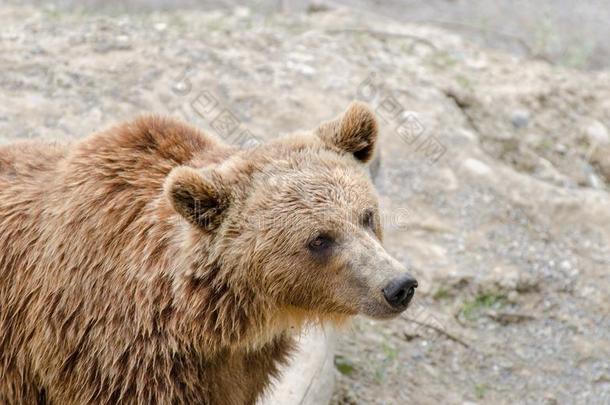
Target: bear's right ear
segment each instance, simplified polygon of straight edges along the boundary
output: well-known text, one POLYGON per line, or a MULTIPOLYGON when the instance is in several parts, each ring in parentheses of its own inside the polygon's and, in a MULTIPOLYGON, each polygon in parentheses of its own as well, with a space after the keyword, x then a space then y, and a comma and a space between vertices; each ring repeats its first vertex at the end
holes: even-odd
POLYGON ((176 212, 193 224, 206 230, 212 230, 218 227, 222 220, 222 214, 229 204, 231 195, 222 187, 222 181, 217 173, 212 170, 202 171, 181 165, 172 170, 165 181, 164 190, 166 197, 176 212))
POLYGON ((343 114, 334 120, 323 123, 317 128, 316 133, 327 145, 334 149, 353 154, 356 159, 364 163, 369 161, 373 156, 378 134, 378 128, 377 121, 374 114, 365 103, 355 101, 351 103, 343 114))

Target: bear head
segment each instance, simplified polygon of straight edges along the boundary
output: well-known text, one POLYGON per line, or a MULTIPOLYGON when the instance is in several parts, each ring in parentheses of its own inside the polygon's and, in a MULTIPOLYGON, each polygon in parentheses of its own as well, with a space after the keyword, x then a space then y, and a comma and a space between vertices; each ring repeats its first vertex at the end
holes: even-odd
MULTIPOLYGON (((256 303, 257 309, 243 310, 242 317, 257 311, 302 318, 306 320, 335 320, 357 314, 378 318, 394 317, 406 309, 418 283, 400 263, 388 254, 382 246, 382 230, 377 197, 366 166, 373 156, 378 135, 378 126, 374 115, 366 105, 355 101, 336 119, 323 123, 315 130, 286 136, 236 153, 222 162, 202 168, 178 167, 171 172, 165 183, 165 194, 171 206, 184 220, 185 242, 193 259, 183 277, 201 280, 232 296, 232 303, 256 303)), ((215 299, 227 299, 219 295, 215 299)))

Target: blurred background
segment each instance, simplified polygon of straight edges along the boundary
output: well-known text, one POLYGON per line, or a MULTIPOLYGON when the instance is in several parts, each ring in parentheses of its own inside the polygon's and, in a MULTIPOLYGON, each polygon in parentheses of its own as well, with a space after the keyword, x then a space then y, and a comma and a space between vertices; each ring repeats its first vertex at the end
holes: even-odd
POLYGON ((420 283, 413 309, 397 320, 382 323, 359 317, 335 339, 331 332, 307 350, 322 350, 330 356, 330 371, 321 375, 309 389, 324 394, 317 400, 335 404, 466 404, 479 403, 610 404, 610 1, 485 1, 481 0, 385 1, 344 0, 330 1, 60 0, 53 2, 0 0, 0 143, 27 138, 74 139, 149 111, 177 116, 233 143, 248 144, 310 127, 341 112, 353 98, 367 101, 377 112, 381 125, 380 155, 372 169, 384 212, 387 250, 412 269, 420 283))

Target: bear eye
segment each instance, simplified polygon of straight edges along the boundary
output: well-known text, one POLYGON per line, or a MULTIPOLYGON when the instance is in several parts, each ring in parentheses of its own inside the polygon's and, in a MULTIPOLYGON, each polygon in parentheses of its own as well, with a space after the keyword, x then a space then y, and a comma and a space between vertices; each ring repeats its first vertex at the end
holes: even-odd
POLYGON ((375 230, 375 218, 374 214, 372 210, 366 210, 363 216, 362 221, 362 225, 373 230, 375 230))
POLYGON ((328 249, 332 246, 333 241, 332 241, 331 237, 325 234, 321 234, 316 237, 310 241, 308 245, 309 249, 315 252, 322 252, 328 249))

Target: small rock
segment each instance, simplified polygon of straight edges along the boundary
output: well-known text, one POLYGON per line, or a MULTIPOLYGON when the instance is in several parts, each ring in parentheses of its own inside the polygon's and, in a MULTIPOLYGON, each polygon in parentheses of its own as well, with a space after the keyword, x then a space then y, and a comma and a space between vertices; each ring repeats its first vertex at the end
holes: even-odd
POLYGON ((597 174, 592 166, 586 162, 582 163, 583 170, 588 186, 595 189, 604 189, 604 182, 597 174))
POLYGON ((477 70, 483 70, 487 68, 489 64, 487 60, 481 55, 480 54, 478 58, 470 58, 466 59, 465 63, 470 67, 477 70))
POLYGON ((586 129, 586 134, 589 139, 590 143, 595 145, 602 144, 602 145, 610 143, 610 136, 608 130, 604 124, 597 120, 594 120, 586 129))
POLYGON ((521 110, 516 110, 512 113, 511 118, 511 122, 515 128, 519 129, 527 126, 529 122, 530 116, 530 115, 529 111, 519 109, 521 110))
POLYGON ((547 393, 546 395, 545 393, 544 399, 546 404, 553 405, 557 404, 558 402, 556 398, 553 394, 549 393, 547 393))
POLYGON ((570 179, 561 173, 551 162, 541 157, 536 161, 536 173, 539 178, 557 185, 569 184, 570 179))
POLYGON ((458 189, 459 183, 455 174, 451 169, 442 169, 438 171, 439 178, 439 182, 438 187, 445 191, 453 191, 458 189))
POLYGON ((464 168, 473 174, 481 176, 489 175, 492 171, 490 167, 486 164, 479 160, 472 158, 467 158, 463 163, 464 168))
POLYGON ((507 298, 512 302, 518 301, 519 293, 525 293, 539 290, 540 280, 534 276, 521 270, 517 267, 512 265, 500 265, 491 269, 484 277, 481 281, 484 290, 497 291, 501 291, 508 294, 507 298))
POLYGON ((557 143, 555 146, 555 151, 562 155, 566 153, 567 151, 567 146, 561 143, 557 143))
POLYGON ((421 331, 422 333, 421 327, 417 327, 417 325, 412 323, 411 323, 404 328, 403 333, 403 338, 407 341, 411 341, 415 339, 423 337, 421 331))
POLYGON ((311 66, 308 65, 303 63, 296 63, 292 61, 288 61, 286 65, 289 69, 296 71, 304 75, 304 76, 311 77, 315 75, 317 71, 316 69, 311 66))
POLYGON ((234 9, 234 15, 239 18, 246 18, 250 17, 251 13, 251 10, 247 7, 246 7, 239 6, 234 9))
POLYGON ((471 142, 478 142, 478 137, 473 131, 466 129, 458 129, 455 134, 457 136, 471 142))
POLYGON ((598 375, 594 380, 595 383, 610 383, 610 374, 603 373, 603 374, 598 375))
POLYGON ((498 266, 493 268, 490 274, 494 282, 500 289, 505 290, 511 291, 516 290, 518 285, 520 276, 519 269, 513 266, 498 266))
POLYGON ((167 27, 167 24, 162 22, 158 22, 153 25, 154 29, 160 32, 165 31, 167 27))

